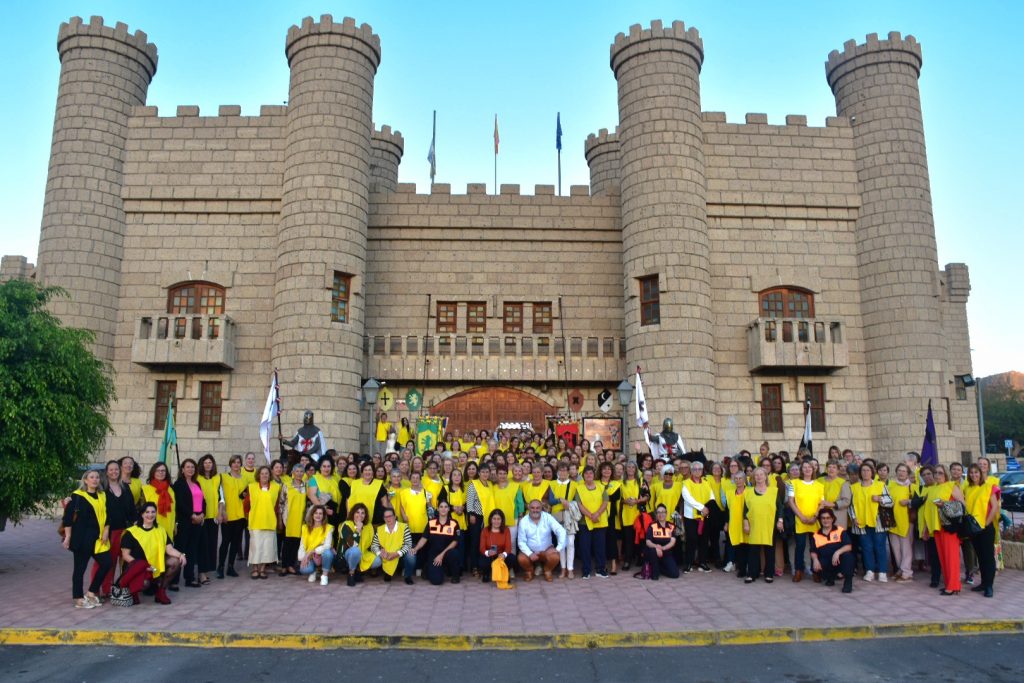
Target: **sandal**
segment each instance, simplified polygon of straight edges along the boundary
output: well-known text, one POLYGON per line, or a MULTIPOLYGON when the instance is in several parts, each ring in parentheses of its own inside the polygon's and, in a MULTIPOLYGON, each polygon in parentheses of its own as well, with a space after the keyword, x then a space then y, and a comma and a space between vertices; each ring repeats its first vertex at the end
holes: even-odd
POLYGON ((269 577, 268 576, 265 571, 260 571, 259 576, 260 579, 266 579, 269 577))
POLYGON ((253 572, 252 570, 250 577, 252 580, 256 580, 260 578, 260 577, 258 572, 254 570, 253 572))
POLYGON ((207 576, 201 577, 200 584, 205 585, 210 584, 211 582, 210 578, 207 576))

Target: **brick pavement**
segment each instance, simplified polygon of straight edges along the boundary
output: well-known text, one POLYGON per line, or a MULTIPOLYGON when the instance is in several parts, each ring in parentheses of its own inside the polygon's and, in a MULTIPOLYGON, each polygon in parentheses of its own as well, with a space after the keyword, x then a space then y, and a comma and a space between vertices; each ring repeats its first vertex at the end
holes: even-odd
POLYGON ((770 585, 760 582, 748 586, 727 573, 692 574, 675 581, 643 582, 624 574, 606 579, 518 583, 515 590, 501 591, 474 580, 434 587, 419 579, 414 587, 371 579, 352 589, 339 580, 324 588, 293 577, 253 581, 246 577, 216 581, 205 587, 170 593, 175 604, 165 608, 147 600, 137 608, 74 610, 70 595, 71 555, 59 546, 54 521, 30 520, 0 534, 0 628, 55 628, 109 631, 167 631, 231 633, 411 636, 430 635, 497 635, 647 632, 826 627, 1024 618, 1024 571, 1003 571, 996 577, 996 598, 989 601, 969 592, 956 597, 940 597, 921 576, 911 584, 869 584, 858 580, 851 596, 807 581, 794 586, 787 577, 770 585))

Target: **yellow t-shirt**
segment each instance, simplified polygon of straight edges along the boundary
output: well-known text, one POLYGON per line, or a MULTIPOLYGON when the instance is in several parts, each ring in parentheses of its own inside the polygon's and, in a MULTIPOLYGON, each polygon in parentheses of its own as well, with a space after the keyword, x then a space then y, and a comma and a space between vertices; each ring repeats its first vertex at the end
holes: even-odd
MULTIPOLYGON (((803 515, 814 518, 819 510, 820 504, 825 498, 825 486, 819 481, 815 480, 808 482, 801 479, 790 481, 794 491, 794 503, 803 515)), ((805 524, 799 517, 795 517, 795 533, 812 533, 818 530, 819 526, 816 519, 810 524, 805 524)))

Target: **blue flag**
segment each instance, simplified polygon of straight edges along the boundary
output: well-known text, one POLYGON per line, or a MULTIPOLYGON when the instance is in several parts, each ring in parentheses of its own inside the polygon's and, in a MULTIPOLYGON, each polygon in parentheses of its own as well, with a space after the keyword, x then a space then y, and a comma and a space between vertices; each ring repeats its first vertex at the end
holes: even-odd
POLYGON ((927 465, 934 466, 938 464, 938 458, 936 432, 931 403, 931 401, 929 401, 924 441, 922 446, 920 462, 922 466, 927 465))
POLYGON ((556 116, 556 149, 560 151, 562 148, 562 130, 560 122, 560 111, 556 116))

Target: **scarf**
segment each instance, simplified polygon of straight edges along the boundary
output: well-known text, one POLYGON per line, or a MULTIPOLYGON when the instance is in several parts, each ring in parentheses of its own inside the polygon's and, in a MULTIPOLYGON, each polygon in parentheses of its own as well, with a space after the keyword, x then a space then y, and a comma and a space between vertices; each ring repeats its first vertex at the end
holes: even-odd
POLYGON ((158 514, 165 516, 171 513, 173 502, 169 490, 169 481, 165 479, 161 481, 154 479, 151 484, 158 494, 157 505, 158 514))

